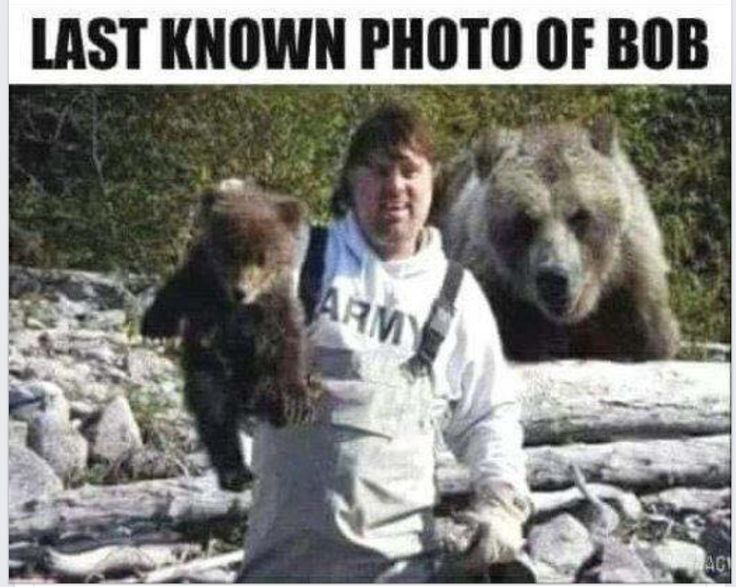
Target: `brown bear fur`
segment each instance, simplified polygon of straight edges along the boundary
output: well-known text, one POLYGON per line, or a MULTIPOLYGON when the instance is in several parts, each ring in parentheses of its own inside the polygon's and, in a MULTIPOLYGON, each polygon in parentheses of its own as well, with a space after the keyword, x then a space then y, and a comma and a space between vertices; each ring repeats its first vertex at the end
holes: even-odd
POLYGON ((295 294, 294 280, 298 272, 297 243, 306 229, 303 207, 298 200, 263 191, 254 184, 238 180, 227 180, 216 190, 202 196, 199 234, 185 262, 158 293, 143 319, 142 331, 145 336, 160 337, 183 336, 182 366, 185 374, 185 396, 223 488, 238 490, 253 476, 244 466, 238 431, 239 425, 245 416, 255 416, 277 426, 309 420, 314 394, 307 381, 307 355, 302 306, 295 294))
POLYGON ((463 263, 473 271, 486 292, 496 316, 507 356, 515 360, 540 360, 558 357, 579 357, 619 360, 665 359, 675 355, 678 341, 678 325, 670 308, 666 275, 668 269, 658 225, 638 176, 619 145, 613 121, 602 117, 588 127, 572 124, 497 130, 478 139, 472 147, 441 170, 436 183, 432 219, 441 229, 447 255, 463 263))

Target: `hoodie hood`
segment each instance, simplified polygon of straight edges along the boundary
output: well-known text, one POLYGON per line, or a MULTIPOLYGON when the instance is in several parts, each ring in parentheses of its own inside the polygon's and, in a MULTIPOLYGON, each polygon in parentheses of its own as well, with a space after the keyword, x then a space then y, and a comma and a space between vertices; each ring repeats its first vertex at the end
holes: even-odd
POLYGON ((352 212, 349 212, 346 217, 338 221, 335 226, 335 232, 337 237, 363 269, 367 265, 379 267, 389 276, 396 279, 410 278, 429 271, 445 264, 446 260, 442 250, 442 244, 440 232, 433 226, 425 226, 418 251, 409 258, 386 261, 380 258, 367 241, 352 212))

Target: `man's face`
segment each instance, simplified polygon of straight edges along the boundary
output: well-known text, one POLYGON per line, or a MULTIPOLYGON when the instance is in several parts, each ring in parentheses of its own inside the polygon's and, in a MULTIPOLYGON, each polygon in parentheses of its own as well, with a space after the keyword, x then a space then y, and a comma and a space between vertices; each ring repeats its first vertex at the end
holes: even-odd
POLYGON ((398 158, 376 153, 364 165, 356 167, 351 174, 351 186, 353 197, 353 209, 360 227, 369 243, 384 260, 407 258, 416 252, 419 236, 428 218, 432 195, 433 174, 430 162, 422 155, 409 148, 401 148, 398 158))

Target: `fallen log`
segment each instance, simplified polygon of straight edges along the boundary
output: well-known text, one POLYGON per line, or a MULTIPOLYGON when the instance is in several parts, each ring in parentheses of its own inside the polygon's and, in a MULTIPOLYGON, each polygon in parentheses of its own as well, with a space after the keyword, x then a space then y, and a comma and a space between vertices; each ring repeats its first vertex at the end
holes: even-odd
MULTIPOLYGON (((146 481, 117 486, 90 486, 64 492, 47 500, 30 502, 9 510, 9 535, 11 541, 46 538, 53 539, 64 533, 100 532, 123 527, 135 532, 155 528, 179 528, 193 524, 242 523, 251 504, 250 490, 237 494, 218 490, 214 476, 146 481)), ((676 486, 721 487, 730 485, 730 436, 723 435, 682 440, 660 440, 552 447, 526 448, 530 484, 533 490, 557 490, 573 487, 574 481, 569 468, 575 463, 591 484, 604 483, 639 492, 649 492, 676 486)), ((440 492, 447 499, 470 494, 468 470, 455 462, 442 464, 437 473, 440 492)))
POLYGON ((730 456, 730 435, 720 435, 676 440, 625 441, 601 444, 575 444, 566 446, 530 448, 526 451, 529 482, 533 489, 562 489, 573 484, 567 467, 575 463, 590 482, 611 484, 637 492, 653 491, 678 486, 709 487, 722 487, 730 484, 731 479, 730 456))
POLYGON ((661 511, 696 512, 702 515, 718 510, 731 509, 731 486, 719 489, 709 489, 689 487, 681 487, 669 489, 659 492, 642 496, 641 500, 643 504, 661 511))
POLYGON ((576 442, 606 442, 630 438, 666 438, 730 433, 730 363, 662 362, 631 364, 596 361, 559 361, 555 362, 513 366, 525 383, 521 394, 526 444, 530 446, 576 442))
MULTIPOLYGON (((676 439, 629 441, 595 444, 574 444, 563 446, 532 447, 526 449, 528 479, 531 489, 539 491, 560 490, 574 486, 574 479, 570 472, 570 465, 577 465, 590 483, 603 483, 613 485, 636 492, 650 492, 677 486, 707 487, 716 488, 730 485, 730 435, 676 439)), ((442 494, 448 497, 462 496, 470 493, 470 481, 467 469, 454 461, 443 461, 443 465, 437 472, 438 483, 442 494)))
POLYGON ((36 500, 24 503, 10 509, 9 533, 11 542, 27 539, 56 538, 63 532, 76 534, 93 533, 124 527, 131 533, 144 532, 162 528, 177 528, 191 524, 224 522, 242 520, 251 502, 251 492, 233 493, 220 490, 213 474, 202 477, 144 481, 121 485, 99 486, 88 485, 78 489, 68 490, 44 500, 36 500))

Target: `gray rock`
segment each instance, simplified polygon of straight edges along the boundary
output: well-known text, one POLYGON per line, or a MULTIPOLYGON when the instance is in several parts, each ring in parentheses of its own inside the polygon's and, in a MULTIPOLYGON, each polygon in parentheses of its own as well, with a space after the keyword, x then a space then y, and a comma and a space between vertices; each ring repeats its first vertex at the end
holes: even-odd
POLYGON ((28 441, 28 446, 46 461, 60 478, 65 481, 78 478, 81 473, 86 469, 88 454, 88 444, 86 440, 78 431, 73 428, 68 420, 62 422, 52 413, 42 413, 35 418, 29 426, 28 441))
POLYGON ((27 317, 25 321, 25 325, 27 329, 34 330, 42 330, 48 327, 48 324, 34 317, 27 317))
POLYGON ((60 355, 70 355, 79 359, 85 359, 100 360, 100 349, 104 349, 105 357, 101 360, 108 360, 108 356, 120 357, 119 361, 122 363, 128 346, 128 341, 124 334, 116 332, 106 332, 79 328, 70 330, 58 329, 47 329, 42 332, 22 331, 13 334, 10 341, 24 354, 30 356, 37 356, 41 353, 45 356, 54 357, 60 355))
POLYGON ((86 382, 77 389, 77 396, 79 400, 87 402, 95 406, 98 411, 116 397, 122 393, 122 388, 116 385, 113 385, 108 382, 101 382, 91 380, 86 382))
MULTIPOLYGON (((10 373, 12 377, 23 381, 32 380, 40 380, 53 381, 63 388, 69 400, 84 399, 100 403, 108 400, 119 392, 122 386, 127 386, 130 382, 129 378, 123 370, 115 366, 91 361, 86 361, 66 355, 50 358, 37 356, 25 358, 21 369, 11 369, 10 373)), ((124 360, 121 355, 120 361, 124 360)))
POLYGON ((8 351, 8 369, 11 376, 13 373, 22 372, 25 368, 26 359, 14 346, 10 345, 8 351))
POLYGON ((184 464, 179 462, 171 456, 159 450, 145 447, 142 449, 134 452, 127 461, 125 467, 125 472, 133 479, 159 479, 176 477, 189 472, 184 469, 184 464))
POLYGON ((706 567, 706 553, 701 547, 695 544, 673 539, 667 539, 652 547, 653 552, 660 564, 678 580, 697 581, 702 581, 705 575, 706 567))
POLYGON ((126 289, 139 298, 140 298, 150 291, 156 292, 162 286, 162 281, 160 276, 154 275, 128 273, 117 276, 117 279, 124 285, 126 289))
POLYGON ((65 320, 61 311, 56 302, 52 300, 44 298, 35 298, 17 301, 22 311, 24 327, 32 329, 41 329, 56 328, 64 325, 69 319, 65 320))
POLYGON ((90 419, 97 414, 100 410, 96 405, 86 400, 73 400, 69 402, 70 410, 70 417, 74 419, 79 419, 83 421, 90 419))
POLYGON ((103 331, 119 331, 123 329, 128 319, 127 311, 120 309, 100 309, 99 304, 89 300, 77 301, 72 301, 62 294, 57 292, 49 293, 47 298, 36 297, 29 299, 11 300, 11 330, 18 331, 24 329, 52 329, 66 331, 78 329, 83 329, 103 331))
POLYGON ((28 424, 23 421, 13 419, 9 419, 9 444, 26 447, 28 434, 28 424))
POLYGON ((32 419, 33 415, 42 409, 43 405, 43 399, 30 391, 27 386, 20 384, 16 381, 11 381, 9 387, 9 408, 11 416, 17 419, 24 420, 32 419))
POLYGON ((671 583, 675 581, 672 575, 661 563, 654 551, 652 542, 635 538, 631 544, 640 559, 653 577, 652 581, 659 583, 671 583))
POLYGON ((536 577, 536 583, 553 583, 557 584, 564 583, 568 583, 571 581, 570 574, 562 573, 557 569, 548 564, 538 560, 534 560, 534 570, 536 577))
POLYGON ((198 476, 204 474, 211 466, 208 454, 205 450, 200 450, 186 454, 184 458, 184 462, 190 476, 198 476))
POLYGON ((10 507, 63 490, 63 484, 51 467, 44 460, 31 450, 25 447, 11 444, 8 452, 9 503, 10 507))
POLYGON ((91 330, 110 331, 119 331, 123 329, 128 321, 128 316, 126 312, 122 310, 112 310, 95 312, 86 317, 83 323, 83 327, 91 330))
POLYGON ((619 526, 620 522, 620 517, 615 508, 604 502, 592 503, 587 501, 580 504, 571 512, 586 528, 594 539, 597 541, 608 539, 616 530, 619 526))
POLYGON ((68 421, 70 416, 69 404, 60 386, 50 381, 32 381, 19 383, 11 383, 9 387, 10 406, 13 417, 26 422, 30 422, 41 412, 52 414, 54 418, 60 421, 68 421))
POLYGON ((73 301, 64 295, 60 294, 56 294, 56 301, 54 305, 59 315, 72 319, 75 321, 83 321, 88 316, 94 313, 96 309, 89 301, 73 301))
POLYGON ((583 566, 576 577, 576 582, 589 583, 645 583, 652 582, 654 578, 634 549, 616 540, 608 540, 600 544, 595 553, 583 566))
POLYGON ((120 396, 113 400, 104 408, 96 425, 92 428, 91 447, 91 455, 94 459, 111 463, 120 462, 131 455, 134 451, 142 447, 141 434, 126 397, 120 396))
POLYGON ((45 331, 31 330, 23 327, 23 329, 9 333, 9 342, 18 352, 24 356, 49 356, 48 350, 45 344, 45 331))
POLYGON ((91 366, 75 360, 71 357, 66 356, 53 358, 37 354, 24 357, 22 364, 11 367, 10 374, 21 380, 39 380, 52 381, 67 390, 75 388, 89 380, 92 375, 91 366))
POLYGON ((122 309, 135 304, 135 298, 117 278, 89 272, 64 270, 42 270, 16 266, 10 266, 9 271, 9 298, 19 298, 30 294, 49 295, 63 295, 72 301, 89 301, 95 304, 96 308, 101 310, 114 309, 122 309))
POLYGON ((529 552, 532 558, 552 567, 570 582, 581 564, 592 555, 595 549, 588 531, 576 518, 564 512, 545 523, 533 527, 529 533, 527 543, 529 552))
POLYGON ((158 353, 146 348, 131 348, 127 356, 126 367, 132 381, 142 385, 149 385, 156 382, 169 381, 173 379, 179 379, 181 376, 178 367, 175 362, 162 356, 158 353))
POLYGON ((25 312, 22 303, 18 300, 9 300, 9 322, 8 326, 10 331, 20 330, 25 327, 25 312))

